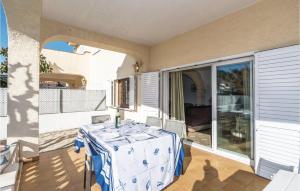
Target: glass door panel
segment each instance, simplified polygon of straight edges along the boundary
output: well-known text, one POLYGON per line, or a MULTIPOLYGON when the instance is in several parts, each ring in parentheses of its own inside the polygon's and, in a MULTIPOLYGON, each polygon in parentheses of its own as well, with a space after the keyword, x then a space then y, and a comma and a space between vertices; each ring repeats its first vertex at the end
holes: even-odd
POLYGON ((252 127, 252 67, 252 61, 242 62, 243 63, 223 65, 217 66, 217 136, 217 148, 223 149, 244 155, 248 156, 252 158, 251 153, 252 143, 251 139, 252 127))

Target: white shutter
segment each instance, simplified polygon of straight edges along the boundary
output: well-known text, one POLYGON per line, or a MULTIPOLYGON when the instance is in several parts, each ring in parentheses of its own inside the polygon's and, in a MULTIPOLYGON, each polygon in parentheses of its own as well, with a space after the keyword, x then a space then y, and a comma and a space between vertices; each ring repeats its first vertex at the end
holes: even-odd
POLYGON ((129 79, 129 108, 130 110, 134 110, 136 109, 135 106, 136 105, 135 102, 136 104, 135 97, 136 97, 135 92, 136 92, 135 89, 136 89, 135 76, 130 76, 129 79))
POLYGON ((113 81, 108 80, 106 84, 105 91, 106 89, 106 106, 113 106, 113 102, 112 97, 114 93, 113 90, 113 81))
POLYGON ((152 116, 159 117, 159 72, 150 72, 148 73, 142 73, 141 76, 141 106, 142 118, 143 122, 145 121, 147 116, 152 116))
POLYGON ((255 107, 255 136, 256 140, 255 151, 256 168, 260 158, 263 158, 270 161, 285 165, 294 166, 296 171, 299 167, 300 153, 300 46, 294 46, 261 52, 260 52, 255 55, 255 107))

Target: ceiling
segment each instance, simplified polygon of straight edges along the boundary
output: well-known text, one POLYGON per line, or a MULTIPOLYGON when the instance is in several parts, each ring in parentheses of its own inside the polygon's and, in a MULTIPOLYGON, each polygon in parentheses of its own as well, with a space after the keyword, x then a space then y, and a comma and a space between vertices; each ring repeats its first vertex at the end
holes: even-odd
POLYGON ((43 0, 43 17, 49 19, 61 22, 70 25, 82 28, 87 30, 106 34, 112 36, 146 45, 153 45, 169 39, 175 36, 191 30, 215 20, 238 10, 254 4, 256 0, 43 0))

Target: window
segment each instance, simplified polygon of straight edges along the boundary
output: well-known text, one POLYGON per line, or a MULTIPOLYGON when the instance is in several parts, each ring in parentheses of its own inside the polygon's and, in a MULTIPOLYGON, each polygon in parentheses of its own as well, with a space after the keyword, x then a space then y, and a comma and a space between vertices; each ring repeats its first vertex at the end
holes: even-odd
POLYGON ((125 78, 123 79, 115 80, 115 99, 114 97, 115 104, 113 104, 117 107, 122 108, 129 108, 129 93, 130 87, 129 78, 125 78))
POLYGON ((111 94, 112 102, 112 106, 115 107, 119 108, 128 109, 132 111, 136 111, 136 98, 137 92, 136 85, 136 76, 128 76, 130 77, 118 79, 113 81, 112 84, 111 94))

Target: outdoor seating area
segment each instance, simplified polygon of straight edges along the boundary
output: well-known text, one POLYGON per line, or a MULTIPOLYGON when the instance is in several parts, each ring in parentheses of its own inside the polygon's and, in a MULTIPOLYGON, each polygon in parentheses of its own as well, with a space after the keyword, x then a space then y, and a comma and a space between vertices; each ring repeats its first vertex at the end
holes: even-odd
MULTIPOLYGON (((175 182, 164 190, 169 191, 180 191, 184 190, 195 191, 201 190, 208 191, 214 190, 239 191, 244 190, 251 191, 262 190, 269 182, 269 181, 253 174, 253 170, 249 166, 221 157, 186 146, 185 149, 186 152, 184 164, 184 175, 179 177, 175 182)), ((57 150, 41 154, 39 161, 27 163, 23 166, 21 185, 22 191, 43 190, 83 190, 84 160, 85 150, 81 149, 79 153, 75 153, 72 147, 65 149, 57 150)), ((93 176, 91 188, 92 191, 99 191, 101 190, 99 185, 95 183, 95 176, 93 176)))
POLYGON ((189 191, 300 191, 300 0, 162 0, 132 0, 128 1, 80 0, 0 0, 0 191, 189 191))

